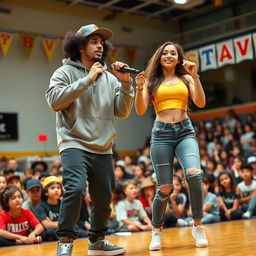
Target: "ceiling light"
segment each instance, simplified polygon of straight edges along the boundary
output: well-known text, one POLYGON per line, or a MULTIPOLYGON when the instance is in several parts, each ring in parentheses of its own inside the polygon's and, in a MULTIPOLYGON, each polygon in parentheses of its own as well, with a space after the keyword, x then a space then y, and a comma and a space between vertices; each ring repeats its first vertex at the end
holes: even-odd
POLYGON ((185 4, 189 1, 187 0, 175 0, 173 1, 177 4, 185 4))

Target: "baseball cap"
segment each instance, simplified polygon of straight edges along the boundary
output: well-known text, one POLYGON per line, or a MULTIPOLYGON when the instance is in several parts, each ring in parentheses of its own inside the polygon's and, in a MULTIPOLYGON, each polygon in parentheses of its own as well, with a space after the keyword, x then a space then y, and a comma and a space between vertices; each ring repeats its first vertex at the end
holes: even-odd
POLYGON ((42 188, 42 184, 41 184, 40 180, 36 179, 29 179, 26 184, 26 190, 29 190, 35 187, 39 187, 42 188))
POLYGON ((256 163, 256 156, 252 156, 248 157, 247 161, 249 165, 251 163, 256 163))
POLYGON ((112 35, 113 34, 112 31, 106 28, 99 28, 94 24, 90 24, 88 25, 82 26, 76 33, 76 35, 81 35, 87 37, 90 35, 94 34, 98 34, 101 35, 104 40, 105 40, 109 39, 112 35))
POLYGON ((45 178, 43 182, 43 188, 44 188, 49 184, 52 182, 56 182, 61 184, 61 181, 58 177, 54 176, 49 176, 45 178))

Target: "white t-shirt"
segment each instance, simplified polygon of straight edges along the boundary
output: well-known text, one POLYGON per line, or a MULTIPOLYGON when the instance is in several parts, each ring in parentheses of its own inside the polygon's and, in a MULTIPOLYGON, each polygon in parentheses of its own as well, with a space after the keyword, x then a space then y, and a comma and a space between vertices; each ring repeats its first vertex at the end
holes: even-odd
POLYGON ((238 184, 239 189, 241 190, 242 196, 242 197, 246 197, 250 196, 253 191, 256 190, 256 181, 254 180, 252 180, 252 183, 248 186, 249 185, 245 185, 244 181, 238 184))
POLYGON ((136 223, 141 224, 140 220, 147 216, 142 204, 139 200, 135 199, 134 200, 133 202, 130 202, 126 199, 125 199, 118 202, 115 208, 116 213, 116 217, 120 224, 121 225, 123 225, 123 220, 127 219, 131 221, 136 223))

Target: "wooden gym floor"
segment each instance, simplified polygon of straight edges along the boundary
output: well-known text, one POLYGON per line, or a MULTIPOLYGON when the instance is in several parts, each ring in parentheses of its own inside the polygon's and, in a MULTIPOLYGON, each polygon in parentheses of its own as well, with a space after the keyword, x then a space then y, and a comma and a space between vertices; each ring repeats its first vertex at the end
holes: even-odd
MULTIPOLYGON (((191 232, 191 227, 187 227, 168 229, 164 229, 162 236, 162 251, 149 251, 148 247, 151 237, 151 232, 144 232, 122 235, 108 236, 108 240, 115 244, 126 248, 126 256, 192 256, 256 256, 256 219, 246 220, 205 225, 209 244, 209 248, 196 248, 191 232)), ((56 243, 53 242, 34 245, 30 245, 0 248, 0 256, 56 256, 56 243)), ((73 256, 83 256, 87 255, 87 249, 88 239, 77 239, 74 244, 73 256)))

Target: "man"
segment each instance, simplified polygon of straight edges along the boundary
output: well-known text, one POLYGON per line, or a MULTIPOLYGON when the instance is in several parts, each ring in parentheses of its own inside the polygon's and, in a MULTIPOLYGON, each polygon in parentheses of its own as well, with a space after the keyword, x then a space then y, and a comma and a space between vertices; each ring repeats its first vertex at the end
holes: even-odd
POLYGON ((89 232, 88 255, 117 255, 125 252, 124 248, 115 246, 106 240, 104 235, 108 228, 107 224, 111 211, 109 205, 111 201, 111 194, 114 187, 114 175, 112 163, 112 152, 113 140, 116 135, 114 124, 114 117, 127 118, 131 112, 134 94, 130 73, 120 71, 126 64, 116 61, 112 67, 113 75, 106 70, 106 66, 103 61, 107 54, 108 46, 107 40, 112 36, 112 32, 105 28, 99 28, 93 24, 81 27, 76 34, 68 32, 63 41, 63 49, 66 59, 63 60, 63 66, 56 70, 51 79, 49 88, 45 94, 49 105, 57 114, 57 139, 63 167, 63 182, 65 190, 60 211, 57 234, 59 240, 57 254, 59 256, 72 256, 73 239, 78 235, 74 228, 78 221, 81 205, 86 189, 86 179, 89 183, 89 189, 92 202, 91 211, 91 227, 89 232))

